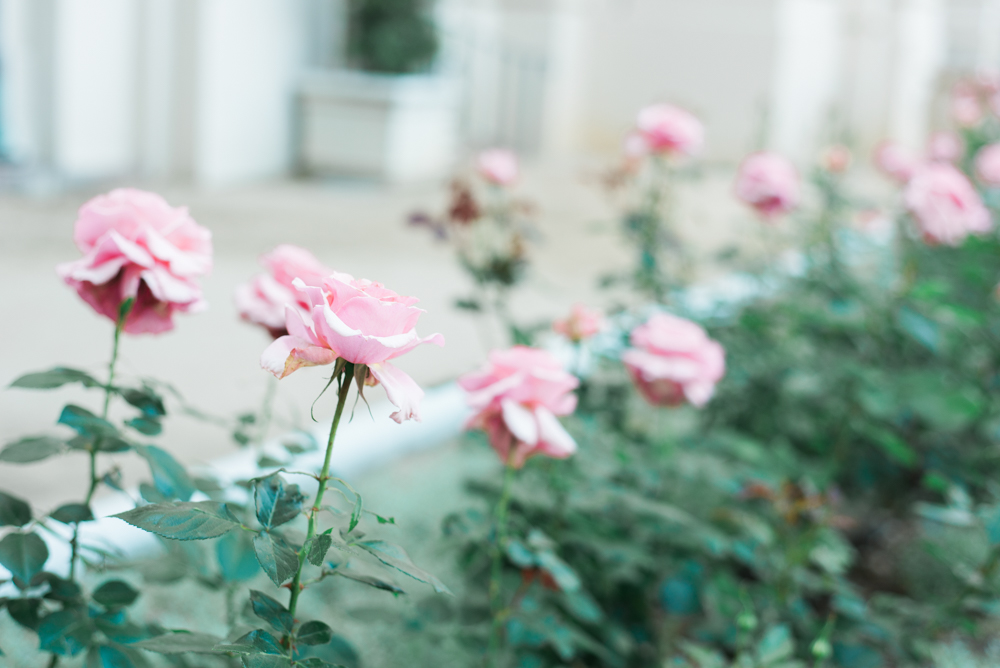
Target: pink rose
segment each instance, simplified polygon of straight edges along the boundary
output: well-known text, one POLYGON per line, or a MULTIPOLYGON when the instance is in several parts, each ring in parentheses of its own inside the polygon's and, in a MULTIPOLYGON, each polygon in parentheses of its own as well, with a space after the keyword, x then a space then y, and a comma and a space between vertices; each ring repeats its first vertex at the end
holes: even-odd
POLYGON ((798 173, 790 161, 779 154, 768 152, 759 152, 750 155, 744 160, 739 169, 735 186, 735 192, 738 199, 755 209, 766 220, 771 220, 794 209, 799 201, 800 183, 798 173))
POLYGON ((828 147, 823 151, 820 162, 823 169, 835 174, 840 174, 846 172, 852 161, 852 154, 849 148, 843 145, 836 144, 828 147))
POLYGON ((955 122, 961 127, 970 128, 979 124, 983 117, 983 111, 977 97, 974 95, 957 95, 951 99, 951 115, 955 122))
POLYGON ((916 221, 925 240, 932 244, 960 245, 970 233, 983 233, 992 229, 992 221, 989 213, 972 184, 958 169, 947 163, 931 163, 920 168, 909 183, 904 193, 904 204, 916 221))
POLYGON ((484 151, 478 156, 477 165, 479 174, 487 181, 499 186, 510 186, 517 180, 519 173, 518 159, 515 153, 506 149, 497 148, 484 151))
POLYGON ((649 151, 669 155, 693 156, 701 151, 704 141, 704 126, 691 112, 669 104, 657 104, 643 108, 638 115, 636 127, 639 134, 643 139, 649 151))
POLYGON ((578 399, 572 392, 580 382, 565 371, 551 354, 545 351, 522 346, 516 346, 510 349, 492 351, 485 369, 462 376, 458 382, 467 393, 467 402, 476 411, 466 428, 479 428, 486 432, 491 445, 503 461, 519 469, 529 457, 540 453, 555 458, 567 458, 576 451, 577 445, 555 417, 572 414, 578 399))
POLYGON ((931 137, 928 144, 928 157, 931 161, 938 162, 954 163, 961 158, 964 152, 964 143, 958 135, 952 132, 943 132, 935 132, 931 137))
POLYGON ((235 294, 235 302, 241 318, 249 322, 264 327, 275 338, 288 334, 285 324, 285 305, 295 307, 306 313, 311 309, 305 295, 293 286, 294 278, 300 278, 308 285, 320 285, 324 277, 334 272, 322 265, 309 251, 293 245, 278 245, 269 253, 261 256, 260 261, 269 273, 258 274, 249 282, 238 287, 235 294))
POLYGON ((921 164, 921 160, 909 150, 896 142, 884 142, 875 150, 874 161, 877 168, 891 178, 901 184, 907 183, 921 164))
POLYGON ((340 358, 354 364, 367 366, 372 377, 385 388, 389 401, 399 409, 390 417, 399 423, 408 419, 420 420, 419 405, 424 393, 408 375, 388 362, 423 343, 433 343, 443 347, 444 340, 440 333, 421 339, 413 328, 423 310, 415 307, 416 298, 401 296, 377 283, 366 280, 357 280, 347 274, 336 272, 312 286, 296 277, 291 284, 303 294, 310 308, 306 313, 293 306, 286 306, 286 327, 289 334, 277 339, 263 352, 260 365, 281 379, 302 367, 331 364, 340 358))
POLYGON ((130 297, 136 299, 124 323, 124 331, 131 334, 164 332, 173 329, 173 315, 176 311, 193 312, 205 308, 201 287, 196 279, 208 273, 212 266, 211 233, 193 220, 185 207, 173 208, 160 196, 154 193, 131 189, 118 189, 96 197, 81 206, 74 228, 74 241, 85 256, 78 260, 57 265, 57 272, 94 310, 116 322, 121 304, 130 297))
POLYGON ((670 314, 660 313, 653 316, 644 324, 634 329, 631 335, 632 348, 624 352, 622 359, 638 389, 651 404, 659 406, 675 406, 687 402, 699 407, 704 406, 713 395, 715 386, 725 373, 724 350, 720 344, 709 338, 704 330, 693 322, 670 314))
POLYGON ((1000 143, 995 143, 983 147, 976 156, 975 163, 976 175, 981 182, 989 187, 1000 188, 1000 143))
POLYGON ((557 321, 553 324, 553 330, 574 342, 578 342, 591 337, 603 329, 605 322, 604 316, 600 311, 588 308, 581 304, 574 305, 568 318, 557 321))

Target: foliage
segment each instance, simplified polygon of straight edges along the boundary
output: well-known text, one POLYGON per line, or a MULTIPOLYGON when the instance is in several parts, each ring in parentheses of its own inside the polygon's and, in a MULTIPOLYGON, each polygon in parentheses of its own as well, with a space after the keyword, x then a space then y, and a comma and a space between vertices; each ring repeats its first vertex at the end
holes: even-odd
POLYGON ((406 74, 427 70, 433 62, 438 50, 438 35, 427 0, 349 0, 348 55, 351 62, 362 70, 391 74, 406 74))
MULTIPOLYGON (((727 374, 709 408, 665 411, 642 404, 617 360, 634 317, 624 313, 618 341, 580 389, 580 407, 570 427, 582 446, 574 460, 531 462, 513 486, 503 564, 503 623, 505 647, 497 666, 842 666, 928 666, 959 638, 972 647, 997 633, 1000 592, 1000 490, 997 486, 1000 402, 997 397, 1000 319, 993 289, 1000 274, 1000 243, 995 236, 969 238, 960 248, 925 246, 915 239, 907 216, 899 213, 894 243, 881 245, 852 227, 859 203, 849 195, 840 176, 819 169, 812 177, 819 207, 798 215, 805 270, 788 276, 768 268, 756 274, 757 296, 701 315, 727 351, 727 374), (874 267, 863 261, 863 247, 880 258, 874 267)), ((463 596, 451 610, 450 627, 477 654, 492 618, 487 599, 490 548, 499 540, 491 517, 472 507, 449 516, 444 527, 467 577, 463 596)), ((473 480, 469 489, 492 505, 500 496, 499 479, 473 480)), ((640 263, 636 288, 649 283, 640 263)))

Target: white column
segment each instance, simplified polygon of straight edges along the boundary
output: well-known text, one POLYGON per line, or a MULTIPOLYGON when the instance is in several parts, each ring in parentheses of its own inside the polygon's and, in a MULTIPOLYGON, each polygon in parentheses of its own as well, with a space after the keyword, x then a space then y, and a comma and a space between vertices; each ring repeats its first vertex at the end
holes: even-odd
POLYGON ((980 10, 979 33, 977 56, 977 67, 980 71, 996 73, 1000 71, 1000 0, 983 0, 980 10))
POLYGON ((835 138, 828 135, 838 106, 842 68, 843 7, 837 0, 782 0, 777 7, 776 49, 769 122, 768 143, 771 148, 803 163, 812 162, 819 147, 835 138))
POLYGON ((930 127, 931 107, 938 79, 946 64, 947 15, 943 0, 899 0, 895 25, 895 51, 891 97, 888 114, 888 133, 890 137, 915 149, 923 149, 930 127))

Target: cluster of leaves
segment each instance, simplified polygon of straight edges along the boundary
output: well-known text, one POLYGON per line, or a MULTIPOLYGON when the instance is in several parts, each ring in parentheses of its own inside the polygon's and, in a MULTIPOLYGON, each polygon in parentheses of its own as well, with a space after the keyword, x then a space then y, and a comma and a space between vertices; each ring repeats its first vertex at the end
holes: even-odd
MULTIPOLYGON (((284 468, 232 485, 216 479, 194 477, 164 448, 141 441, 142 437, 159 435, 166 412, 163 400, 148 383, 137 387, 102 384, 84 371, 60 367, 19 377, 12 386, 24 389, 55 389, 73 383, 105 392, 106 403, 119 396, 139 412, 118 425, 76 404, 64 406, 57 423, 73 430, 72 436, 36 435, 8 443, 0 452, 0 463, 25 464, 77 449, 90 453, 92 477, 85 501, 64 504, 46 514, 36 514, 25 500, 0 491, 0 564, 12 574, 13 597, 0 599, 13 621, 37 634, 40 650, 59 658, 86 654, 88 668, 140 668, 147 665, 146 652, 160 653, 179 665, 188 665, 182 655, 195 652, 225 663, 237 656, 247 668, 357 666, 357 652, 324 621, 297 619, 293 595, 288 608, 260 591, 249 590, 251 610, 268 628, 247 628, 234 609, 234 598, 262 572, 277 587, 300 592, 328 578, 337 576, 398 595, 405 592, 390 576, 399 572, 445 593, 448 589, 433 575, 416 566, 402 547, 365 534, 362 525, 367 516, 383 526, 395 521, 365 509, 362 497, 345 481, 327 476, 322 481, 343 503, 306 507, 306 495, 282 476, 284 468), (127 567, 144 577, 144 585, 174 583, 187 576, 210 590, 226 592, 228 637, 166 629, 156 623, 136 623, 128 618, 126 608, 137 599, 140 591, 121 579, 107 580, 87 594, 89 579, 76 572, 78 561, 96 571, 127 567), (162 539, 166 555, 150 563, 126 564, 113 552, 97 545, 79 527, 96 519, 90 501, 101 484, 125 492, 117 466, 102 472, 100 454, 131 452, 146 460, 152 480, 140 484, 138 506, 114 516, 162 539), (71 545, 68 576, 64 564, 51 563, 48 545, 39 532, 71 545), (308 516, 311 527, 308 540, 294 525, 308 516), (196 544, 214 538, 214 551, 196 544), (317 514, 333 518, 321 526, 317 514), (308 565, 317 570, 305 580, 308 565)), ((290 437, 284 445, 286 459, 316 447, 314 440, 290 437)), ((265 454, 258 463, 262 466, 282 464, 265 454)), ((321 475, 295 472, 319 483, 321 475)))
POLYGON ((363 70, 391 74, 407 74, 426 70, 432 65, 438 50, 438 37, 428 0, 349 0, 348 55, 353 64, 363 70))
MULTIPOLYGON (((581 452, 570 461, 530 461, 513 488, 503 574, 504 666, 688 666, 692 668, 831 666, 846 668, 931 665, 942 643, 963 639, 974 646, 1000 629, 1000 335, 1000 314, 994 290, 1000 271, 1000 242, 994 237, 971 238, 958 248, 926 247, 915 240, 901 216, 894 246, 883 248, 882 268, 861 266, 843 250, 853 206, 837 177, 818 173, 822 210, 795 222, 807 227, 804 273, 760 280, 768 289, 739 307, 723 309, 705 324, 727 350, 727 374, 709 408, 666 411, 648 407, 634 394, 618 361, 610 358, 580 389, 580 407, 571 425, 581 452)), ((492 618, 486 595, 494 527, 487 513, 473 509, 450 516, 444 529, 456 544, 468 582, 449 619, 458 634, 482 639, 492 618)), ((470 482, 470 489, 493 504, 501 493, 498 479, 470 482)))
POLYGON ((528 241, 535 231, 528 221, 535 208, 530 203, 512 196, 504 187, 490 186, 487 192, 478 194, 472 184, 463 180, 455 180, 451 185, 451 198, 445 214, 439 216, 417 213, 410 215, 410 225, 428 228, 438 240, 449 242, 454 248, 457 261, 472 280, 475 290, 473 295, 456 300, 456 307, 475 313, 492 312, 512 333, 512 339, 520 341, 523 335, 513 322, 508 311, 510 291, 525 279, 529 262, 528 241))
POLYGON ((615 171, 605 181, 610 190, 624 192, 626 208, 621 220, 623 233, 636 249, 636 259, 632 271, 604 276, 601 284, 606 287, 621 285, 630 289, 633 295, 652 302, 663 303, 670 301, 673 294, 690 280, 692 262, 677 234, 676 207, 676 189, 679 182, 692 177, 696 173, 693 168, 673 165, 663 156, 654 155, 642 160, 630 159, 623 168, 615 171))

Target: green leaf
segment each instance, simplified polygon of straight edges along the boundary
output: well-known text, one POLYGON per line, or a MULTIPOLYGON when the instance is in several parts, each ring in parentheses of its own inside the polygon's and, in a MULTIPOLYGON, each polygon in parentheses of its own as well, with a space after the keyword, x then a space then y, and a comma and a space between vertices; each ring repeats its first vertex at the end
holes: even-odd
POLYGON ((265 572, 275 585, 279 586, 294 575, 298 568, 298 556, 280 537, 267 532, 262 532, 253 538, 254 551, 261 569, 265 572))
POLYGON ((304 499, 297 485, 289 485, 280 475, 276 473, 265 478, 254 482, 255 495, 256 515, 261 525, 267 530, 281 525, 293 519, 300 513, 304 499))
POLYGON ((759 662, 766 665, 791 657, 795 651, 790 629, 785 624, 770 628, 757 646, 757 653, 759 662))
POLYGON ((182 501, 188 501, 196 490, 190 477, 182 465, 171 455, 161 448, 151 445, 135 445, 135 451, 146 460, 149 465, 155 487, 165 496, 169 499, 178 499, 182 501))
POLYGON ((435 576, 413 564, 412 560, 402 547, 379 540, 359 541, 352 544, 370 553, 383 563, 421 582, 431 585, 437 592, 451 594, 450 590, 435 576))
POLYGON ((276 630, 285 633, 291 633, 294 628, 295 621, 291 614, 281 603, 257 590, 251 590, 250 595, 251 604, 255 615, 267 622, 276 630))
POLYGON ((56 438, 48 436, 36 436, 32 437, 26 437, 8 444, 0 452, 0 461, 18 464, 29 463, 43 460, 53 455, 58 454, 66 449, 65 442, 56 438))
POLYGON ((7 609, 12 619, 20 625, 31 630, 35 630, 39 627, 40 619, 39 614, 42 601, 37 598, 18 598, 7 601, 7 609))
POLYGON ((138 597, 140 593, 134 589, 126 582, 119 580, 111 580, 102 584, 93 592, 92 596, 93 600, 107 608, 111 609, 130 606, 138 597))
POLYGON ((405 594, 406 592, 396 584, 384 579, 364 573, 357 572, 347 568, 340 568, 335 571, 336 575, 379 589, 390 592, 394 594, 405 594))
POLYGON ((355 500, 349 524, 348 533, 352 532, 356 527, 360 521, 363 510, 363 503, 361 495, 355 492, 355 500))
POLYGON ((11 387, 26 389, 54 389, 66 384, 79 382, 86 387, 100 387, 101 383, 85 372, 71 368, 61 367, 56 367, 48 371, 31 373, 21 376, 12 383, 11 387))
POLYGON ((90 508, 86 504, 78 503, 71 503, 62 505, 50 514, 51 518, 65 524, 76 523, 95 520, 90 508))
POLYGON ((304 668, 345 668, 340 664, 333 664, 317 657, 308 657, 306 658, 296 660, 296 667, 300 666, 304 668))
POLYGON ((310 621, 303 624, 299 629, 296 635, 299 642, 305 645, 321 645, 329 643, 333 636, 332 629, 326 624, 321 621, 310 621))
POLYGON ((34 533, 23 533, 15 532, 7 535, 0 542, 0 564, 9 570, 15 578, 26 584, 30 582, 34 576, 42 570, 50 554, 43 540, 34 533))
POLYGON ((116 428, 106 420, 97 416, 85 408, 70 404, 65 406, 57 422, 70 427, 82 435, 91 437, 116 436, 118 432, 116 428))
POLYGON ((332 535, 325 533, 314 537, 309 545, 307 556, 309 562, 318 567, 323 565, 327 554, 332 544, 332 535))
POLYGON ((145 417, 137 417, 125 421, 124 424, 147 436, 155 436, 162 433, 162 424, 158 419, 145 417))
POLYGON ((258 571, 258 564, 254 552, 251 538, 249 532, 239 531, 234 531, 221 536, 216 544, 216 554, 222 576, 226 581, 235 582, 248 580, 254 577, 258 571))
POLYGON ((30 506, 26 501, 8 494, 0 492, 0 526, 22 526, 31 521, 32 514, 30 506))
POLYGON ((41 650, 64 656, 74 656, 84 649, 88 645, 94 630, 93 625, 80 609, 74 608, 69 608, 52 613, 42 619, 37 630, 41 650))
POLYGON ((147 386, 143 388, 116 388, 118 392, 126 402, 142 411, 143 415, 148 418, 158 418, 166 415, 163 401, 161 397, 147 386))
POLYGON ((176 502, 146 505, 113 516, 141 529, 169 539, 178 540, 199 540, 218 537, 241 526, 228 510, 226 504, 214 501, 202 501, 200 502, 176 502))
POLYGON ((184 631, 175 631, 131 644, 131 647, 162 654, 176 654, 188 652, 203 653, 216 653, 215 648, 222 640, 214 636, 198 633, 192 633, 184 631))
POLYGON ((885 429, 874 428, 869 431, 869 435, 880 448, 887 457, 899 464, 906 467, 911 468, 916 464, 918 457, 917 453, 910 447, 908 443, 889 430, 885 429))
POLYGON ((292 664, 288 657, 263 654, 242 654, 241 659, 244 668, 290 668, 292 664))
POLYGON ((280 656, 285 656, 285 651, 275 636, 264 630, 257 629, 248 633, 229 644, 221 644, 216 646, 215 650, 244 654, 264 654, 280 656))
POLYGON ((136 664, 132 661, 130 657, 120 650, 114 647, 106 645, 101 645, 97 646, 92 646, 88 651, 85 663, 85 668, 135 668, 136 664))
POLYGON ((70 580, 63 579, 56 575, 46 572, 40 572, 33 577, 30 584, 34 587, 48 584, 49 588, 48 592, 44 594, 44 599, 54 600, 62 602, 73 602, 79 600, 81 595, 81 588, 77 583, 70 580))
POLYGON ((904 307, 899 310, 899 324, 906 333, 933 353, 938 353, 940 346, 940 329, 937 323, 908 308, 904 307))

